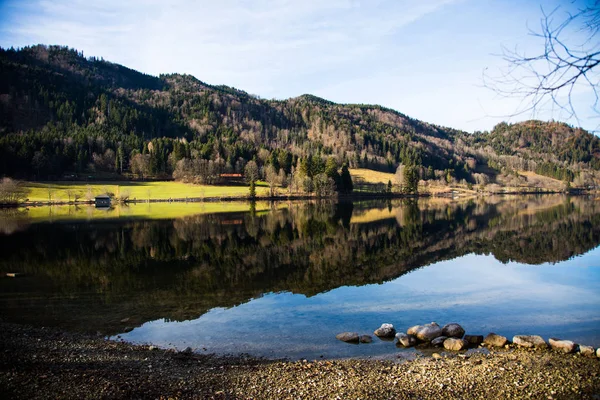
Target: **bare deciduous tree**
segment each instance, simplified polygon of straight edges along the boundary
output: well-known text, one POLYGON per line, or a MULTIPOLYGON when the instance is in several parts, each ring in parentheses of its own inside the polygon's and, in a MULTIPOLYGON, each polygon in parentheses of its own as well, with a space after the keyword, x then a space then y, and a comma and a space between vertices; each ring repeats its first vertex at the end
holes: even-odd
POLYGON ((281 184, 278 173, 272 165, 268 165, 265 170, 265 178, 266 180, 269 185, 270 192, 270 196, 273 197, 276 193, 276 186, 281 184))
POLYGON ((595 0, 575 13, 566 13, 559 7, 547 14, 543 9, 539 30, 530 30, 530 34, 544 42, 543 48, 535 55, 529 55, 517 49, 511 50, 504 48, 501 55, 507 64, 507 68, 494 77, 486 70, 484 74, 484 85, 504 97, 521 99, 521 103, 514 115, 539 112, 547 107, 564 112, 567 118, 573 117, 578 120, 578 113, 572 100, 576 89, 592 92, 594 99, 590 109, 600 115, 598 91, 600 80, 600 41, 598 37, 600 30, 600 1, 595 0), (566 15, 561 20, 560 15, 566 15))
POLYGON ((26 200, 29 191, 22 182, 14 180, 10 178, 3 178, 0 181, 0 203, 7 204, 16 204, 22 201, 26 200))
POLYGON ((150 171, 150 156, 147 154, 137 154, 133 156, 130 163, 132 172, 137 175, 143 180, 145 175, 146 177, 150 171))
POLYGON ((68 198, 68 202, 71 203, 72 197, 73 199, 75 195, 75 191, 72 189, 66 189, 65 192, 66 193, 68 198))

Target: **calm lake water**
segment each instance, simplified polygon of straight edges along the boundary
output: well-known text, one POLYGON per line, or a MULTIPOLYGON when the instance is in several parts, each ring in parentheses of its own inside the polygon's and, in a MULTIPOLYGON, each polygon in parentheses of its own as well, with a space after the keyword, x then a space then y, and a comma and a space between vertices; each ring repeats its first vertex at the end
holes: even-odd
POLYGON ((374 338, 373 344, 350 345, 335 340, 336 333, 347 331, 370 334, 385 321, 404 331, 412 325, 434 321, 439 323, 460 322, 470 334, 498 333, 511 337, 516 334, 537 334, 564 338, 600 347, 600 201, 581 197, 547 196, 539 197, 494 198, 472 201, 429 200, 416 202, 282 203, 252 207, 248 204, 228 205, 229 213, 212 212, 219 207, 198 205, 161 205, 154 214, 147 204, 101 212, 90 209, 57 209, 5 210, 0 213, 0 272, 0 318, 5 321, 96 333, 133 342, 224 354, 246 353, 274 358, 388 357, 413 350, 397 349, 394 344, 374 338), (24 274, 16 278, 5 277, 7 271, 24 274), (179 219, 171 216, 184 209, 179 219))

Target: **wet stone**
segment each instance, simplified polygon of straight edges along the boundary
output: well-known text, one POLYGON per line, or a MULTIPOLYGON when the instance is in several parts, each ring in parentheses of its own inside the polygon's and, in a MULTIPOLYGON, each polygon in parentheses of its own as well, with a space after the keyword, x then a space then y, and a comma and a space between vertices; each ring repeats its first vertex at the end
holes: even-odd
POLYGON ((359 337, 358 333, 352 332, 344 332, 337 335, 336 334, 336 339, 337 339, 344 342, 351 343, 359 343, 359 337))

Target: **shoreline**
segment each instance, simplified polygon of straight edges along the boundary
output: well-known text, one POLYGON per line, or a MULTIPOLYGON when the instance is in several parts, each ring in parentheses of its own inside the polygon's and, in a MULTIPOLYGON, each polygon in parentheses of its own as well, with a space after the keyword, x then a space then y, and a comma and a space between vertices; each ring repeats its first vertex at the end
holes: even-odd
MULTIPOLYGON (((273 202, 307 200, 324 201, 334 200, 341 201, 380 200, 400 200, 430 198, 460 199, 479 198, 491 196, 530 196, 553 195, 561 194, 571 196, 582 196, 593 195, 597 192, 589 191, 576 191, 568 193, 557 191, 520 192, 516 191, 493 193, 489 192, 472 194, 463 192, 461 196, 450 192, 409 194, 399 193, 372 193, 368 192, 319 197, 308 195, 257 196, 253 198, 246 196, 200 197, 136 200, 114 201, 108 208, 118 204, 131 205, 157 203, 203 203, 226 202, 247 202, 264 201, 273 202)), ((95 200, 83 200, 81 201, 57 201, 53 202, 39 201, 16 203, 0 203, 0 209, 54 206, 81 206, 86 205, 91 206, 95 205, 95 200)))
POLYGON ((3 398, 209 398, 221 399, 264 398, 423 398, 534 398, 547 399, 573 398, 592 399, 600 395, 600 361, 596 358, 562 354, 549 350, 526 350, 512 347, 507 350, 490 350, 489 354, 477 352, 471 354, 445 353, 439 359, 417 355, 415 359, 398 361, 369 359, 302 361, 269 360, 245 356, 221 356, 161 349, 146 345, 135 345, 84 334, 66 332, 52 328, 39 328, 0 322, 0 393, 4 392, 3 398))

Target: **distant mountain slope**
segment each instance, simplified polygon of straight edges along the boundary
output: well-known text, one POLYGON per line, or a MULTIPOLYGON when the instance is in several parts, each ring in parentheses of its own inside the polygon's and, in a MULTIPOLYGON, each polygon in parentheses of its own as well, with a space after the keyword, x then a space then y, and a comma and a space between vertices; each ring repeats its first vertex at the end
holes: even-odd
POLYGON ((299 159, 315 158, 309 176, 323 172, 326 158, 334 156, 338 164, 393 172, 399 164, 420 166, 422 179, 450 177, 476 183, 476 173, 492 176, 497 172, 515 169, 513 157, 521 160, 522 168, 546 172, 551 177, 561 170, 571 180, 581 171, 600 169, 600 144, 598 138, 585 131, 554 122, 529 121, 518 124, 500 124, 491 132, 472 134, 419 121, 395 111, 375 105, 337 104, 309 94, 282 101, 260 99, 234 88, 207 84, 189 75, 172 74, 153 77, 97 58, 86 58, 78 51, 64 47, 39 45, 18 50, 0 49, 0 175, 44 179, 68 173, 139 173, 145 167, 145 176, 170 177, 178 169, 187 168, 202 176, 202 159, 216 172, 241 172, 248 161, 255 159, 259 167, 271 165, 287 174, 300 165, 299 159))

